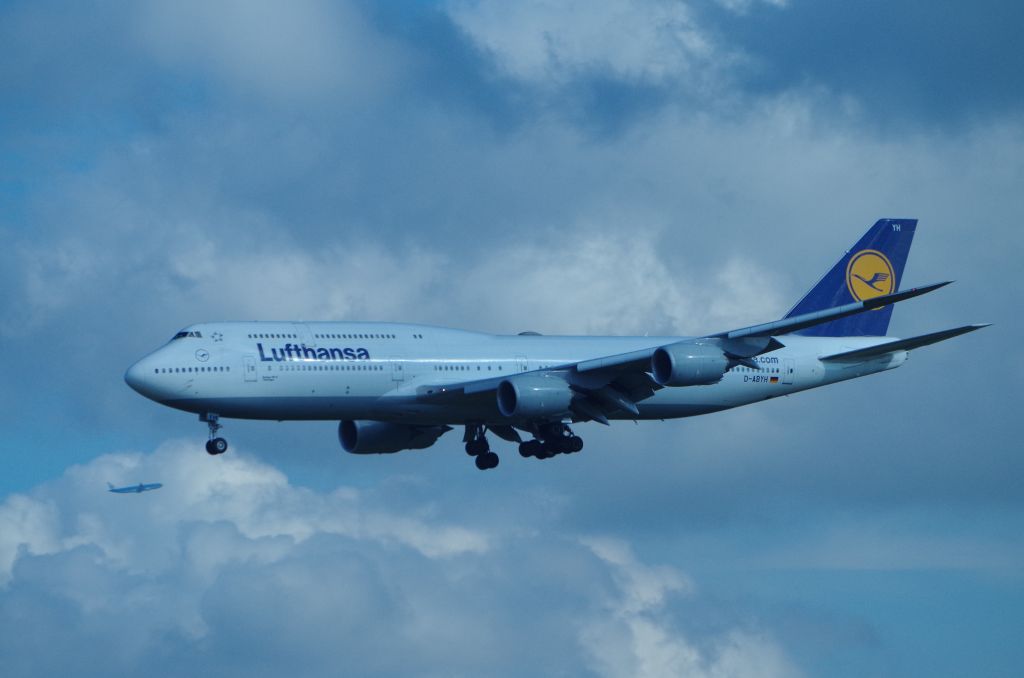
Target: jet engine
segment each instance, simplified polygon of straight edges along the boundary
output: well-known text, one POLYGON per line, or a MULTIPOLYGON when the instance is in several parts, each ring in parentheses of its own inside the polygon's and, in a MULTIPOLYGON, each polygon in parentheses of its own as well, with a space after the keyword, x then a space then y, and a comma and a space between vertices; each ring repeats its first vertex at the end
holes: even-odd
POLYGON ((392 453, 412 449, 423 449, 433 445, 440 436, 452 428, 448 426, 419 426, 377 421, 359 420, 343 420, 339 426, 339 438, 342 448, 347 452, 355 454, 377 454, 392 453))
POLYGON ((655 350, 651 360, 652 373, 656 381, 663 386, 687 386, 715 384, 720 381, 729 367, 729 360, 720 348, 714 345, 682 343, 661 347, 655 350))
POLYGON ((569 413, 569 406, 574 394, 566 382, 556 377, 533 375, 529 376, 513 377, 501 382, 497 389, 497 403, 499 411, 504 417, 517 418, 558 417, 569 413))

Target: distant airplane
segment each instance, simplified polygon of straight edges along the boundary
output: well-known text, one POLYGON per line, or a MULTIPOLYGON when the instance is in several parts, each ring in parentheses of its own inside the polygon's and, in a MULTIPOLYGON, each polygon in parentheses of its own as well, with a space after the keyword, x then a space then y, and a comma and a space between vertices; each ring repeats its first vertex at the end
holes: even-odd
POLYGON ((109 491, 115 493, 140 493, 158 489, 162 487, 162 483, 152 483, 146 484, 140 483, 136 485, 115 488, 112 484, 108 482, 109 491))
MULTIPOLYGON (((693 337, 607 336, 541 336, 534 332, 505 336, 410 324, 366 322, 215 322, 190 326, 128 369, 124 379, 135 391, 161 404, 197 414, 210 430, 206 449, 212 456, 227 451, 227 440, 217 436, 221 417, 273 420, 339 420, 339 442, 348 453, 388 453, 429 447, 454 426, 463 426, 465 449, 482 471, 499 465, 486 433, 517 444, 521 456, 541 459, 582 450, 583 442, 569 427, 578 422, 679 418, 716 412, 899 367, 912 350, 985 327, 977 323, 903 339, 885 337, 894 304, 948 285, 948 281, 897 291, 917 224, 915 219, 880 219, 781 320, 693 337)), ((507 312, 528 314, 528 305, 507 312)))

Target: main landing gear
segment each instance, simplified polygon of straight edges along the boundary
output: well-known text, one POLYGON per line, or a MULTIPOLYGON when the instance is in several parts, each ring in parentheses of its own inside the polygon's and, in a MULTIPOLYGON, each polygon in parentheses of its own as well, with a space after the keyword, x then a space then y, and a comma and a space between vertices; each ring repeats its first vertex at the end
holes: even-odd
POLYGON ((475 457, 475 465, 480 470, 489 470, 497 467, 500 461, 498 455, 491 450, 486 435, 486 427, 482 425, 466 425, 466 432, 464 437, 466 454, 475 457))
POLYGON ((208 424, 209 432, 209 439, 206 444, 206 450, 209 455, 220 455, 227 451, 228 447, 227 441, 222 437, 218 437, 217 433, 222 427, 219 423, 219 415, 211 413, 208 413, 199 415, 200 421, 208 424))
POLYGON ((583 440, 572 432, 567 424, 545 424, 537 429, 537 438, 520 443, 519 452, 522 457, 533 457, 539 459, 547 459, 560 454, 569 454, 578 452, 583 449, 583 440))
MULTIPOLYGON (((539 459, 547 459, 560 454, 569 454, 581 451, 583 447, 583 440, 574 434, 567 424, 559 423, 542 424, 533 428, 535 439, 522 441, 518 433, 509 426, 492 428, 491 432, 511 442, 519 441, 519 452, 522 457, 533 457, 539 459)), ((497 467, 499 463, 498 455, 491 451, 487 437, 488 427, 482 424, 467 424, 464 439, 466 453, 475 458, 475 464, 479 470, 488 470, 497 467)))

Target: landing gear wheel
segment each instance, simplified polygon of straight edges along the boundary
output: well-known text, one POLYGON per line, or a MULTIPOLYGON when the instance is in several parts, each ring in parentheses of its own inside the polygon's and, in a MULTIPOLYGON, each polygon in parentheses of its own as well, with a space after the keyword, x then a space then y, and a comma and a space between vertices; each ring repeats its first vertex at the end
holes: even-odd
POLYGON ((490 451, 489 443, 486 437, 486 426, 481 424, 467 424, 465 434, 463 439, 467 455, 477 457, 490 451))
POLYGON ((223 438, 218 437, 210 440, 206 444, 206 451, 211 455, 217 455, 222 454, 228 450, 228 442, 223 438))
POLYGON ((480 470, 488 470, 497 467, 500 461, 499 457, 496 453, 488 451, 477 455, 475 459, 475 465, 480 470))
POLYGON ((569 450, 569 445, 568 438, 564 437, 558 437, 544 442, 545 443, 549 453, 553 456, 559 454, 567 453, 569 450))
POLYGON ((219 415, 212 413, 204 413, 199 415, 200 421, 208 424, 209 434, 209 439, 206 445, 207 454, 214 455, 222 454, 228 450, 228 443, 224 438, 216 436, 218 432, 222 427, 219 423, 219 415))
POLYGON ((465 446, 466 453, 471 456, 477 456, 489 451, 489 445, 486 438, 481 437, 467 442, 465 446))
POLYGON ((542 452, 543 447, 540 441, 534 439, 522 442, 519 446, 519 452, 522 457, 526 458, 537 455, 542 452))
POLYGON ((551 422, 538 427, 535 431, 538 440, 534 441, 538 446, 532 456, 538 459, 547 459, 560 454, 570 454, 582 451, 584 444, 583 439, 574 434, 567 424, 551 422))

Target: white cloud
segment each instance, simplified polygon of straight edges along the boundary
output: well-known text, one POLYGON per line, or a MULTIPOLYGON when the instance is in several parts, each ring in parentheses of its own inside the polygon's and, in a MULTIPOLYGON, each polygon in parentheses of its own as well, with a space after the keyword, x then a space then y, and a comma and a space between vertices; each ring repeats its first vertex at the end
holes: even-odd
POLYGON ((417 246, 413 257, 399 254, 405 248, 385 248, 382 243, 327 244, 315 253, 297 246, 257 247, 224 260, 218 253, 227 245, 190 239, 190 244, 170 258, 171 270, 186 283, 189 297, 232 299, 236 314, 264 317, 314 319, 374 319, 445 318, 445 323, 479 329, 512 332, 532 329, 565 334, 624 334, 701 332, 733 327, 781 304, 777 280, 759 264, 734 254, 704 282, 701 272, 687 270, 685 260, 672 261, 660 245, 661 234, 643 229, 622 232, 606 219, 599 226, 586 223, 565 227, 557 237, 499 242, 475 259, 457 262, 429 245, 417 246))
POLYGON ((427 249, 417 249, 415 256, 403 257, 391 252, 382 242, 356 243, 330 242, 314 251, 289 243, 266 246, 254 244, 230 257, 221 256, 226 244, 222 238, 194 237, 169 259, 170 270, 184 283, 190 297, 230 299, 240 317, 291 319, 398 319, 429 300, 427 293, 444 268, 445 256, 427 249))
POLYGON ((534 0, 510 3, 487 0, 456 0, 447 6, 455 23, 484 50, 492 54, 501 69, 512 77, 536 84, 560 84, 579 75, 603 75, 634 82, 659 84, 669 81, 686 80, 699 83, 726 56, 714 47, 709 37, 696 24, 686 3, 663 0, 616 0, 609 2, 534 0))
POLYGON ((744 14, 750 10, 755 4, 765 4, 780 8, 788 6, 790 0, 717 0, 718 4, 733 12, 740 14, 744 14))
MULTIPOLYGON (((161 316, 173 308, 186 323, 210 319, 415 320, 483 330, 514 332, 528 329, 562 334, 678 334, 708 332, 766 319, 764 308, 782 308, 780 283, 772 271, 738 253, 711 267, 694 260, 694 252, 675 253, 658 223, 622 228, 637 221, 627 208, 595 217, 585 217, 539 237, 506 236, 483 241, 470 258, 455 259, 442 248, 406 237, 399 247, 382 239, 331 237, 311 249, 261 219, 228 213, 194 222, 173 220, 155 231, 132 225, 124 231, 87 240, 72 233, 55 246, 25 247, 19 254, 24 304, 9 310, 17 315, 7 331, 33 329, 99 296, 117 300, 122 309, 133 308, 135 317, 154 311, 152 299, 161 299, 161 316), (112 257, 114 241, 128 239, 133 243, 129 256, 112 257), (236 229, 218 229, 214 222, 223 219, 246 225, 236 229), (239 232, 252 228, 252 234, 240 241, 239 232)), ((128 209, 128 223, 148 223, 143 210, 128 209)))
POLYGON ((735 260, 727 265, 711 284, 722 300, 708 307, 691 290, 705 287, 698 282, 699 273, 685 269, 687 262, 666 260, 659 245, 660 235, 638 229, 623 231, 609 225, 597 228, 585 224, 561 234, 556 242, 516 243, 468 270, 454 294, 470 308, 484 308, 492 325, 508 327, 508 331, 532 329, 564 334, 654 334, 710 331, 721 324, 723 329, 756 309, 765 300, 761 294, 741 297, 748 290, 731 271, 738 266, 749 271, 758 267, 752 263, 735 260), (509 327, 515 321, 520 327, 509 327))
POLYGON ((56 508, 52 503, 33 499, 22 495, 14 495, 7 498, 0 508, 0 584, 9 581, 13 564, 21 553, 40 555, 54 553, 61 549, 60 541, 56 534, 55 526, 58 518, 56 508))
POLYGON ((689 579, 672 568, 646 566, 638 561, 627 544, 609 539, 585 539, 584 543, 610 567, 617 589, 602 602, 608 614, 592 617, 581 629, 580 640, 593 670, 601 676, 651 678, 670 676, 692 678, 707 678, 751 676, 779 677, 801 675, 799 671, 769 638, 738 630, 732 631, 703 649, 675 628, 667 611, 672 597, 692 593, 693 586, 689 579))
MULTIPOLYGON (((169 442, 152 455, 104 455, 84 466, 72 467, 58 483, 32 496, 12 495, 0 507, 0 580, 9 581, 18 554, 48 555, 87 546, 98 548, 107 562, 132 572, 159 572, 168 558, 183 549, 196 574, 207 578, 230 562, 251 558, 276 560, 289 549, 284 546, 302 543, 317 534, 333 534, 414 549, 430 559, 489 550, 488 536, 461 527, 427 523, 413 516, 364 509, 359 491, 343 488, 326 496, 292 486, 279 471, 237 455, 213 465, 190 444, 169 442), (181 524, 218 524, 223 521, 237 534, 230 548, 196 548, 193 543, 177 544, 181 524), (143 497, 117 495, 105 492, 107 482, 130 484, 158 478, 166 487, 143 497), (238 543, 258 549, 237 549, 238 543)), ((205 544, 203 533, 193 536, 205 544)))
POLYGON ((269 676, 288 666, 315 675, 332 672, 342 658, 350 671, 388 674, 461 672, 512 675, 561 662, 575 675, 584 661, 601 675, 636 676, 787 675, 772 668, 790 666, 778 645, 734 628, 703 649, 692 642, 672 623, 670 611, 681 597, 694 595, 690 580, 672 567, 644 564, 624 542, 601 537, 576 538, 551 534, 544 516, 481 528, 437 518, 429 506, 409 501, 399 512, 364 491, 343 487, 325 494, 291 485, 280 472, 237 453, 212 460, 195 445, 169 442, 152 454, 109 454, 68 470, 62 478, 0 503, 0 645, 8 666, 38 674, 63 669, 70 660, 105 671, 177 674, 196 661, 215 673, 225 666, 269 676), (117 483, 160 480, 164 488, 135 496, 106 493, 105 480, 117 483), (35 640, 49 636, 61 652, 32 657, 35 640), (505 657, 506 648, 531 641, 536 657, 505 657), (27 620, 31 621, 21 644, 10 642, 15 625, 27 620), (62 630, 71 620, 88 634, 67 635, 62 630), (85 661, 81 655, 110 653, 106 662, 85 661))
POLYGON ((693 583, 686 577, 672 568, 664 567, 648 567, 638 561, 628 544, 617 540, 597 538, 583 538, 582 543, 592 550, 600 559, 614 568, 613 573, 617 581, 622 595, 616 606, 624 613, 635 614, 662 607, 668 596, 674 593, 691 593, 694 588, 693 583))
POLYGON ((339 94, 362 98, 385 89, 398 72, 399 48, 391 40, 373 30, 354 3, 301 0, 284 5, 268 1, 234 0, 212 3, 198 1, 170 2, 160 0, 137 7, 137 24, 139 47, 167 65, 213 76, 219 84, 238 92, 255 92, 278 104, 309 103, 326 99, 337 102, 339 94))
MULTIPOLYGON (((365 204, 385 204, 414 229, 366 233, 367 212, 346 202, 328 224, 298 224, 219 189, 220 175, 249 171, 244 150, 260 127, 179 128, 144 152, 125 152, 56 191, 48 236, 18 248, 11 276, 19 281, 19 304, 8 303, 0 333, 26 332, 82 307, 105 303, 182 323, 217 317, 403 319, 506 331, 533 329, 548 332, 705 332, 769 319, 764 313, 784 312, 874 217, 919 214, 924 204, 947 223, 960 219, 992 221, 997 217, 968 214, 996 203, 996 193, 1008 190, 1015 174, 1015 156, 999 151, 1021 143, 1016 126, 982 130, 969 140, 950 140, 928 136, 896 140, 865 139, 840 124, 825 132, 812 104, 797 95, 763 101, 738 119, 711 119, 668 108, 625 136, 596 143, 582 137, 563 121, 542 120, 505 139, 485 134, 461 117, 425 116, 445 131, 416 129, 418 134, 443 138, 420 173, 431 178, 418 183, 350 182, 367 188, 365 204), (455 203, 454 214, 419 216, 424 190, 438 203, 455 203), (962 198, 970 192, 992 198, 969 210, 962 198), (172 170, 181 158, 202 158, 191 170, 172 170), (439 238, 434 233, 454 218, 465 220, 439 238), (787 271, 798 271, 795 288, 785 289, 787 271), (465 239, 453 255, 449 236, 465 239), (936 184, 958 187, 932 196, 936 184)), ((269 166, 250 183, 284 201, 313 168, 288 161, 281 177, 269 166)), ((276 157, 293 158, 296 143, 313 154, 316 127, 272 138, 256 166, 276 157)), ((333 160, 331 174, 360 176, 360 165, 381 149, 369 148, 333 160)), ((388 164, 401 165, 416 138, 382 150, 388 164)))

